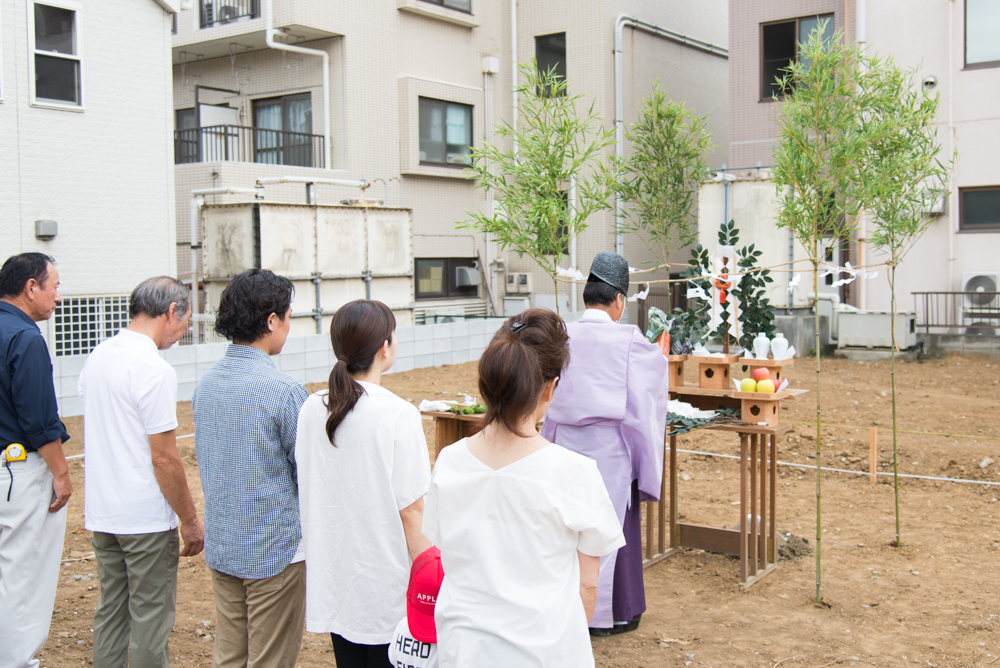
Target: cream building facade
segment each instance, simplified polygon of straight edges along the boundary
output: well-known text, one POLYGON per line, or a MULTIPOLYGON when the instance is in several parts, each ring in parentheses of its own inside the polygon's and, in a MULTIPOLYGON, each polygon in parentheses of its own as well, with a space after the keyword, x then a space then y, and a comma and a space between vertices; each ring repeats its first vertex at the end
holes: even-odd
POLYGON ((41 324, 55 357, 88 351, 126 320, 127 296, 138 282, 153 275, 176 275, 171 69, 171 18, 177 9, 175 0, 0 0, 0 169, 0 247, 3 257, 32 250, 49 254, 58 261, 64 300, 53 319, 41 324))
MULTIPOLYGON (((892 57, 897 65, 915 70, 916 84, 941 98, 936 128, 944 159, 957 154, 952 187, 943 207, 938 207, 928 231, 907 256, 897 272, 897 297, 903 310, 923 309, 923 296, 915 300, 912 293, 961 292, 982 284, 987 291, 1000 289, 1000 160, 1000 40, 1000 3, 990 0, 734 0, 730 1, 730 173, 739 180, 733 185, 729 213, 743 227, 763 226, 761 238, 775 237, 773 187, 767 176, 776 129, 775 117, 781 103, 770 98, 773 72, 795 56, 795 44, 819 18, 832 18, 832 25, 871 54, 892 57)), ((837 290, 842 301, 865 310, 888 310, 891 298, 884 270, 877 281, 858 281, 837 290)), ((869 223, 862 217, 850 243, 832 251, 831 257, 839 263, 874 264, 886 259, 865 244, 869 223)), ((969 300, 960 296, 938 303, 952 312, 957 331, 969 325, 969 300)), ((713 183, 702 196, 711 202, 713 220, 722 218, 724 187, 713 183)), ((808 291, 795 291, 795 306, 807 306, 808 291)), ((1000 323, 1000 304, 993 304, 993 320, 1000 323)), ((784 239, 780 255, 790 252, 784 239)), ((774 300, 784 306, 784 293, 774 300)))
MULTIPOLYGON (((676 0, 388 0, 340 3, 315 0, 186 0, 177 16, 173 47, 177 259, 178 275, 191 279, 189 203, 193 189, 253 187, 259 178, 290 176, 298 182, 268 185, 261 192, 267 202, 307 203, 304 182, 315 178, 315 199, 324 206, 357 199, 412 211, 413 310, 396 315, 403 323, 433 320, 435 313, 503 314, 506 274, 528 274, 530 304, 555 306, 551 281, 527 258, 496 250, 483 235, 455 228, 474 211, 488 210, 487 195, 462 167, 469 147, 497 141, 492 128, 501 121, 512 122, 513 64, 536 57, 563 64, 572 93, 583 93, 610 127, 615 122, 615 34, 620 15, 633 18, 621 28, 621 113, 624 124, 634 121, 655 80, 699 115, 707 115, 716 147, 709 159, 712 164, 726 163, 729 147, 727 105, 727 6, 724 0, 693 3, 676 0), (487 279, 479 286, 460 285, 471 269, 487 279), (275 33, 270 47, 265 36, 269 4, 275 33), (313 53, 281 51, 281 43, 307 48, 313 53), (372 184, 364 193, 354 184, 363 178, 372 184), (344 180, 347 184, 322 183, 324 179, 344 180)), ((615 248, 615 215, 612 210, 591 217, 588 230, 576 240, 575 264, 585 273, 598 250, 615 248)), ((207 195, 205 206, 253 201, 254 193, 207 195)), ((635 267, 646 259, 640 241, 625 235, 624 252, 635 267)), ((581 289, 562 306, 582 309, 581 289)), ((203 216, 198 216, 194 257, 202 236, 203 216)))

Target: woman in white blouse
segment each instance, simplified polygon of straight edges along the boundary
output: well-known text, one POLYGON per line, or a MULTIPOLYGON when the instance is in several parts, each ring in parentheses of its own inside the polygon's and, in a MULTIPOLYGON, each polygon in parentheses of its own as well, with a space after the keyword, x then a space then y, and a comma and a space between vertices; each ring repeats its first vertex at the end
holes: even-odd
POLYGON ((393 365, 398 347, 393 313, 379 301, 359 300, 339 308, 331 322, 331 340, 337 360, 330 375, 329 390, 308 397, 299 414, 296 449, 302 530, 306 556, 307 631, 331 634, 338 668, 388 667, 387 650, 398 621, 406 615, 405 597, 411 560, 431 545, 420 532, 424 497, 430 481, 429 458, 418 409, 379 385, 381 375, 393 365))
POLYGON ((479 390, 488 407, 482 431, 443 450, 436 462, 423 520, 423 533, 440 549, 445 577, 435 608, 440 668, 535 666, 584 668, 595 665, 587 626, 595 605, 600 557, 624 546, 622 530, 595 462, 543 439, 534 428, 549 406, 560 373, 569 358, 564 322, 552 311, 531 308, 505 322, 479 361, 479 390))

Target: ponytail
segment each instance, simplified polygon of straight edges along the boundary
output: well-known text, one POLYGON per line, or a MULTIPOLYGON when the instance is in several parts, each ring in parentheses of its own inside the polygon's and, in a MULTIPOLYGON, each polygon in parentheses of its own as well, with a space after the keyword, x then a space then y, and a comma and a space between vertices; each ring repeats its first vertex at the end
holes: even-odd
POLYGON ((544 384, 559 376, 569 359, 568 340, 564 321, 551 310, 534 308, 525 311, 507 320, 496 334, 479 361, 479 390, 488 408, 484 418, 484 427, 494 423, 509 432, 525 438, 532 434, 520 434, 519 425, 536 409, 544 384))
POLYGON ((370 371, 378 353, 386 341, 391 342, 396 324, 394 316, 389 308, 381 302, 369 300, 356 300, 343 306, 334 314, 330 329, 331 341, 336 360, 329 377, 328 386, 326 431, 331 444, 336 446, 333 433, 354 407, 365 390, 352 376, 370 371))

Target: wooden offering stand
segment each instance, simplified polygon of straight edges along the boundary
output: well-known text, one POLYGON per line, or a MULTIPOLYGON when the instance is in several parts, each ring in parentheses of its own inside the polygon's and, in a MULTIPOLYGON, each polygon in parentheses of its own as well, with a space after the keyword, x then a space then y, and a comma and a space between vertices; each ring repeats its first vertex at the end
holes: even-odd
POLYGON ((776 387, 778 387, 783 379, 782 374, 782 368, 792 366, 794 362, 794 358, 790 358, 779 360, 769 359, 749 359, 739 358, 738 363, 749 368, 749 372, 752 373, 753 369, 763 367, 768 368, 776 387))
POLYGON ((722 357, 705 357, 688 355, 687 360, 699 363, 699 381, 698 386, 703 389, 724 390, 732 387, 730 372, 730 365, 739 360, 739 355, 729 355, 722 357))
POLYGON ((758 426, 774 427, 778 425, 780 420, 780 400, 793 396, 786 391, 775 393, 733 391, 732 397, 741 401, 741 415, 744 422, 758 426))
POLYGON ((686 355, 667 355, 669 370, 668 369, 670 385, 680 385, 684 383, 684 366, 685 360, 689 357, 686 355))
POLYGON ((433 417, 435 425, 435 461, 443 448, 467 437, 471 437, 482 429, 484 414, 461 414, 445 411, 429 411, 421 414, 433 417))

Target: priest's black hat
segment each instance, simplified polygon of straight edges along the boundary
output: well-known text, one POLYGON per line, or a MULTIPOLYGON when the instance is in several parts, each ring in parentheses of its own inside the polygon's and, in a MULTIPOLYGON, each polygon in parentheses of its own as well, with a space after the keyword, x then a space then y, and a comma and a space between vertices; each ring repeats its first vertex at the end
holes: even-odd
POLYGON ((627 295, 629 286, 629 267, 625 258, 611 251, 603 250, 598 253, 593 262, 590 271, 591 276, 601 280, 622 293, 627 295))

